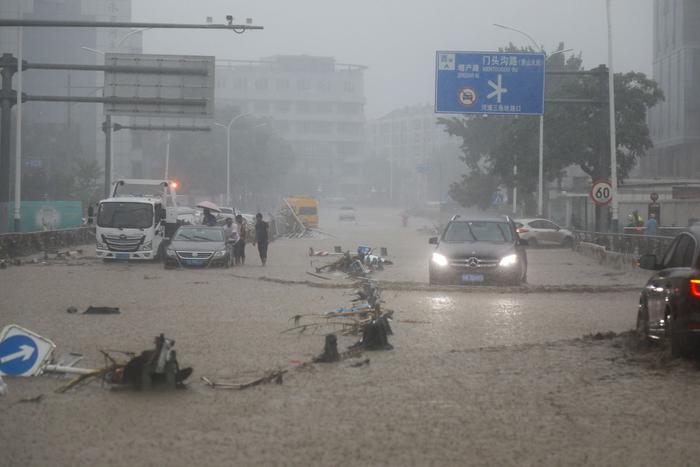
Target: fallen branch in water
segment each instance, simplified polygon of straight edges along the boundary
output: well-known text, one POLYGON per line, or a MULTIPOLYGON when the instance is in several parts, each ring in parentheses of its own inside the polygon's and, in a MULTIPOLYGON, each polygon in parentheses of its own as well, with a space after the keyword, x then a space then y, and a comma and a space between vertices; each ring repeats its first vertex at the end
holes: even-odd
POLYGON ((241 390, 263 384, 274 382, 277 384, 283 384, 283 375, 289 370, 285 369, 278 369, 280 370, 269 371, 263 376, 254 380, 244 383, 215 382, 204 376, 200 377, 206 384, 215 389, 241 390))

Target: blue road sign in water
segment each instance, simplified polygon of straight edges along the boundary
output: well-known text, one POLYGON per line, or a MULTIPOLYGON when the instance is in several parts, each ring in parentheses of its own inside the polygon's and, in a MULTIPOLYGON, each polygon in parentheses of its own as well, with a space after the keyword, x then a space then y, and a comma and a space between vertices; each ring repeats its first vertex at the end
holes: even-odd
POLYGON ((37 344, 30 337, 23 335, 13 335, 0 342, 0 371, 8 375, 20 375, 26 372, 32 368, 36 362, 39 354, 37 344))
POLYGON ((438 51, 436 55, 436 82, 435 113, 511 114, 518 115, 542 115, 544 110, 544 91, 545 55, 537 53, 511 53, 438 51))

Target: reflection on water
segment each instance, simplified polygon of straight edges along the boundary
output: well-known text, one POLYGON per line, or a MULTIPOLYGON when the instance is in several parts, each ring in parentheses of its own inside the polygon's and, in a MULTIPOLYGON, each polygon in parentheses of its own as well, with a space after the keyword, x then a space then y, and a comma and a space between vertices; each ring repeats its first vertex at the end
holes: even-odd
POLYGON ((428 304, 428 310, 431 314, 433 318, 431 321, 440 322, 451 321, 453 314, 451 312, 455 310, 455 301, 453 298, 446 296, 435 296, 427 298, 428 304))
POLYGON ((453 298, 445 296, 438 296, 434 297, 429 298, 431 311, 436 312, 442 312, 454 308, 455 303, 453 298))
POLYGON ((495 303, 495 311, 499 313, 512 316, 520 314, 520 304, 517 299, 509 298, 498 298, 495 303))

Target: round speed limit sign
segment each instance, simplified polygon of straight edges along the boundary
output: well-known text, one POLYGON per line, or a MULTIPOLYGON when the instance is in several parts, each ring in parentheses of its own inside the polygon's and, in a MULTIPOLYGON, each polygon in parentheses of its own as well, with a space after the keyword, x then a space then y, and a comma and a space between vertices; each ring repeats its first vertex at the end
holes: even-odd
POLYGON ((590 197, 592 201, 596 204, 601 205, 605 205, 609 204, 612 200, 612 187, 611 183, 607 180, 598 180, 593 182, 590 193, 590 197))

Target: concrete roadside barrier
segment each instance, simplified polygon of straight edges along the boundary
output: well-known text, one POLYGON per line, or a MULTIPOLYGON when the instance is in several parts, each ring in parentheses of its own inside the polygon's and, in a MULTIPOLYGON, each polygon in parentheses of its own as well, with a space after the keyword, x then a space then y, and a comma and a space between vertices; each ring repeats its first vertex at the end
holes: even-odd
POLYGON ((44 251, 51 251, 72 246, 95 243, 95 230, 94 226, 84 226, 76 228, 22 233, 8 233, 0 234, 0 259, 7 258, 15 258, 32 254, 44 251))

